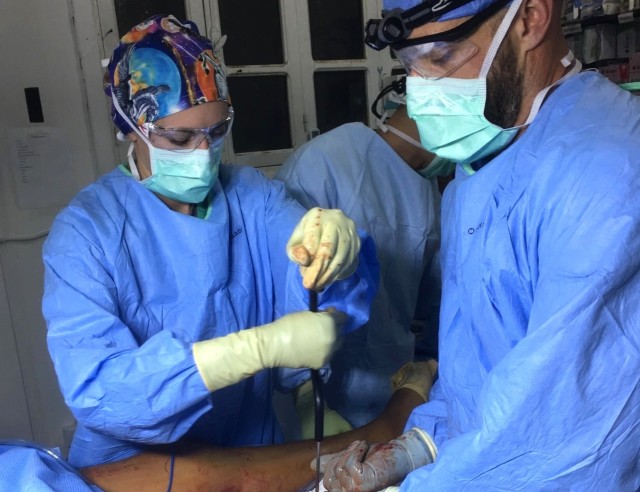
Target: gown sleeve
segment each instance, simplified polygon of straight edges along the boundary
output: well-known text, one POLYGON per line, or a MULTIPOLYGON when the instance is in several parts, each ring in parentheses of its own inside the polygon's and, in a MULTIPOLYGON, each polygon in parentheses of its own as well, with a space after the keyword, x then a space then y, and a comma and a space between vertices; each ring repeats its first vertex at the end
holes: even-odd
POLYGON ((121 319, 121 310, 126 308, 119 300, 118 286, 114 280, 114 266, 106 258, 90 220, 80 208, 69 207, 56 221, 44 246, 45 288, 43 311, 48 327, 47 341, 65 400, 76 419, 86 426, 109 436, 133 442, 154 443, 173 442, 183 435, 198 418, 212 407, 208 400, 209 394, 200 377, 193 359, 190 343, 177 337, 169 330, 162 330, 142 342, 137 341, 131 330, 121 319))

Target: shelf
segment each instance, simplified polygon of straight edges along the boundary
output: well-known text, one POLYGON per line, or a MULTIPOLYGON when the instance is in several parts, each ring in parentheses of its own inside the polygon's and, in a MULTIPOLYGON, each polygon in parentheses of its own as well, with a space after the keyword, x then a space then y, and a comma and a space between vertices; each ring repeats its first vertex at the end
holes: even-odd
POLYGON ((564 22, 562 28, 565 36, 575 34, 582 32, 585 27, 602 24, 622 24, 634 22, 640 20, 640 9, 634 9, 636 10, 618 14, 595 16, 586 19, 564 22))
POLYGON ((595 68, 596 69, 607 66, 628 63, 630 58, 626 58, 615 58, 603 59, 595 61, 591 63, 583 63, 583 70, 595 68))

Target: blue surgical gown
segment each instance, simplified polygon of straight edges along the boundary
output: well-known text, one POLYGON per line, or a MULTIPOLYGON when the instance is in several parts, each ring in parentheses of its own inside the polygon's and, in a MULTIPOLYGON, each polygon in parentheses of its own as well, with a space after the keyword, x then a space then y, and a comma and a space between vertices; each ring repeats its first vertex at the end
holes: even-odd
MULTIPOLYGON (((287 239, 306 210, 286 196, 282 183, 267 180, 257 169, 222 166, 207 217, 199 218, 173 212, 153 194, 118 168, 83 190, 56 219, 44 247, 45 281, 43 311, 48 327, 48 346, 65 400, 79 423, 69 454, 69 463, 81 467, 127 458, 144 450, 146 445, 173 442, 186 435, 219 446, 261 445, 277 442, 282 438, 273 415, 271 398, 278 370, 265 370, 234 385, 209 393, 194 363, 191 346, 194 342, 220 336, 270 322, 288 312, 308 309, 308 292, 303 289, 298 267, 288 260, 285 249, 287 239)), ((358 270, 353 277, 334 283, 320 295, 320 308, 333 306, 351 315, 347 332, 366 322, 377 279, 377 264, 371 239, 364 237, 358 270)), ((309 377, 309 371, 301 370, 296 384, 309 377)))
MULTIPOLYGON (((329 406, 337 411, 355 426, 361 426, 375 418, 383 409, 391 394, 390 377, 405 363, 413 360, 415 336, 410 330, 423 269, 431 264, 439 244, 439 225, 437 221, 440 197, 434 180, 425 180, 404 161, 375 131, 360 123, 348 123, 310 141, 295 152, 283 165, 275 177, 284 181, 288 191, 303 205, 340 208, 374 239, 381 270, 380 287, 372 305, 370 319, 366 326, 345 338, 343 346, 331 359, 331 375, 325 387, 325 395, 329 406)), ((433 323, 437 322, 440 283, 438 266, 434 276, 428 276, 428 300, 433 323)))
POLYGON ((407 423, 431 432, 440 450, 435 463, 412 472, 400 487, 405 491, 515 490, 636 491, 640 485, 640 101, 592 71, 572 76, 551 94, 524 135, 472 176, 458 167, 456 178, 444 192, 442 249, 443 293, 440 326, 440 379, 431 392, 432 401, 416 409, 407 423))
POLYGON ((30 444, 8 443, 0 440, 0 491, 59 492, 100 492, 102 489, 90 483, 53 451, 30 444))

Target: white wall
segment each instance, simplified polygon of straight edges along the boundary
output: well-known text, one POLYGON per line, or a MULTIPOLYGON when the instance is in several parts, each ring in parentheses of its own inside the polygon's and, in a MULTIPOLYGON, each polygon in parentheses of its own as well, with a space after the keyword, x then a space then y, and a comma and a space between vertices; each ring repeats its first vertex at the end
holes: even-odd
POLYGON ((0 408, 0 438, 31 439, 33 435, 30 422, 25 391, 23 386, 23 382, 13 328, 5 286, 2 268, 0 263, 0 401, 4 403, 0 408))
MULTIPOLYGON (((0 438, 20 438, 33 440, 48 446, 63 446, 63 429, 72 419, 61 397, 46 346, 46 330, 40 307, 43 288, 41 248, 52 220, 68 196, 95 179, 106 161, 114 165, 115 154, 110 138, 93 142, 93 131, 108 128, 108 118, 104 118, 106 102, 100 101, 102 113, 96 122, 85 109, 89 106, 84 83, 99 84, 100 70, 93 12, 89 1, 78 2, 81 8, 75 13, 72 0, 1 0, 0 7, 0 113, 0 438), (16 160, 11 158, 15 143, 8 139, 9 129, 48 129, 60 130, 64 138, 56 148, 63 157, 61 171, 52 176, 48 188, 40 183, 40 193, 53 197, 45 207, 34 208, 34 201, 26 200, 18 207, 19 189, 16 185, 16 160), (24 87, 39 87, 45 123, 29 123, 24 94, 24 87), (81 62, 87 64, 90 57, 93 65, 81 70, 81 62), (64 181, 55 180, 58 175, 64 175, 64 181)), ((42 172, 45 176, 52 168, 42 161, 42 172)))

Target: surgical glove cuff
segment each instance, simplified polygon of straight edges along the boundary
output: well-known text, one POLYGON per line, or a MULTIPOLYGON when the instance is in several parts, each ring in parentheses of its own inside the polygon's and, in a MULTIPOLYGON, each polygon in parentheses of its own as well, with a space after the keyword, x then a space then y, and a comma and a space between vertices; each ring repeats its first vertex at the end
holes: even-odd
POLYGON ((406 454, 407 461, 410 468, 409 472, 423 466, 434 462, 437 455, 437 448, 432 438, 426 432, 416 427, 414 427, 389 443, 404 450, 406 454))
POLYGON ((254 328, 227 335, 222 337, 194 343, 192 347, 195 364, 208 390, 213 391, 229 386, 255 374, 264 367, 260 354, 260 338, 254 328))
POLYGON ((402 388, 407 388, 416 392, 425 402, 428 401, 428 395, 432 385, 435 374, 437 370, 437 362, 432 359, 427 361, 411 362, 407 363, 403 366, 391 377, 392 393, 402 388))
POLYGON ((265 368, 281 367, 300 368, 305 367, 319 369, 325 365, 333 350, 340 325, 347 319, 343 312, 315 312, 304 311, 288 314, 277 320, 261 326, 237 332, 219 338, 193 343, 193 352, 195 363, 205 384, 211 392, 238 382, 265 368))

